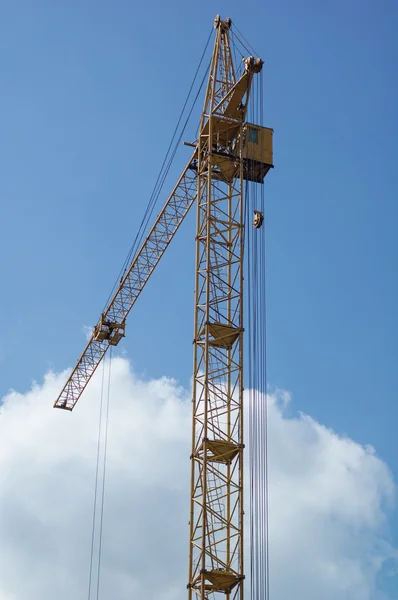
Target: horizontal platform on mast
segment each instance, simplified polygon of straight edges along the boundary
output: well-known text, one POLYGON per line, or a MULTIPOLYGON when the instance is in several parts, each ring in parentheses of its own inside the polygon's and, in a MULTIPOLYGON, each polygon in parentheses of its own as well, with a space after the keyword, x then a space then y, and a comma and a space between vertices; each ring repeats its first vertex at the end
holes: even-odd
POLYGON ((231 570, 215 569, 210 570, 204 570, 196 576, 196 580, 192 584, 188 584, 187 588, 194 588, 200 584, 201 575, 205 575, 206 584, 204 585, 206 592, 212 593, 216 592, 228 594, 242 581, 244 580, 244 576, 238 574, 231 570))
POLYGON ((238 455, 243 446, 237 444, 224 439, 208 439, 203 441, 196 454, 195 453, 195 458, 202 458, 206 448, 206 455, 207 461, 228 464, 238 455))
POLYGON ((243 578, 235 573, 230 571, 226 571, 219 569, 215 569, 205 572, 206 580, 210 582, 205 585, 205 589, 210 592, 223 592, 228 595, 232 590, 243 578))
MULTIPOLYGON (((211 322, 207 325, 210 336, 208 342, 212 346, 222 348, 230 349, 239 337, 241 330, 235 327, 230 325, 217 322, 211 322)), ((206 324, 199 334, 198 343, 200 343, 202 336, 204 341, 206 330, 206 324)))

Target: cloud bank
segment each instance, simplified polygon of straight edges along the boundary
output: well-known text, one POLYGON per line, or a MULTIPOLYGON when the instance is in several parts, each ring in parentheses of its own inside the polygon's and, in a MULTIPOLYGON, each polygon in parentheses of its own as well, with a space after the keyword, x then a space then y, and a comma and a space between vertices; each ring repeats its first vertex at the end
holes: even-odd
MULTIPOLYGON (((289 395, 278 391, 269 398, 270 539, 271 599, 279 600, 391 600, 378 589, 379 576, 384 567, 398 562, 398 553, 388 544, 388 515, 395 503, 395 488, 390 471, 370 447, 364 447, 347 438, 340 437, 306 415, 288 416, 289 395)), ((52 405, 67 376, 66 372, 58 375, 48 374, 41 385, 36 384, 25 394, 9 392, 0 409, 0 600, 65 600, 87 598, 101 378, 99 372, 72 413, 52 409, 52 405)), ((143 380, 132 372, 128 360, 116 357, 112 362, 112 386, 109 428, 101 571, 101 598, 160 600, 182 600, 186 598, 187 568, 191 409, 190 394, 171 379, 143 380)))

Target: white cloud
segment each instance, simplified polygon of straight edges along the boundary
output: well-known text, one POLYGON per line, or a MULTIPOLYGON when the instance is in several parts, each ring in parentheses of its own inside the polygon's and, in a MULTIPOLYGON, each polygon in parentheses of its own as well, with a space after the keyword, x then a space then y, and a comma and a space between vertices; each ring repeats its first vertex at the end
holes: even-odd
POLYGON ((272 576, 277 590, 274 598, 283 600, 292 596, 309 600, 321 599, 374 600, 377 596, 376 579, 384 562, 390 558, 398 559, 398 554, 383 538, 387 528, 387 513, 394 503, 395 489, 390 472, 371 447, 363 447, 347 438, 341 438, 306 415, 295 418, 286 418, 276 400, 272 399, 270 409, 270 429, 269 456, 271 488, 270 535, 272 576))
MULTIPOLYGON (((394 485, 388 469, 372 450, 340 437, 305 415, 294 418, 287 416, 288 395, 278 391, 269 401, 271 593, 272 600, 373 600, 384 597, 376 591, 376 578, 385 561, 397 554, 386 542, 388 513, 394 502, 394 485)), ((99 372, 72 413, 52 409, 52 405, 66 377, 64 373, 60 375, 48 374, 42 385, 35 385, 28 394, 9 393, 0 411, 0 600, 61 600, 86 597, 87 589, 99 404, 101 380, 99 372)), ((141 597, 150 600, 181 600, 186 598, 191 409, 190 394, 170 379, 143 381, 131 372, 127 359, 117 358, 112 363, 113 376, 109 435, 100 598, 113 597, 122 600, 141 597)))
POLYGON ((83 325, 82 330, 82 332, 87 342, 90 340, 93 332, 93 326, 83 325))

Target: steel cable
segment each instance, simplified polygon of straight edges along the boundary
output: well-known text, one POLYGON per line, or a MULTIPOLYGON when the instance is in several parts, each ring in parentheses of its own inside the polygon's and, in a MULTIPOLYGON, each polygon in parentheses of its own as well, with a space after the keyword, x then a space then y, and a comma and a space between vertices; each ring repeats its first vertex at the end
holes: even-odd
POLYGON ((103 396, 105 372, 105 360, 103 364, 100 403, 100 410, 98 430, 96 467, 95 482, 93 509, 92 530, 91 539, 90 563, 89 570, 88 593, 88 600, 90 600, 91 595, 94 549, 95 531, 96 520, 97 498, 98 489, 99 469, 100 457, 101 437, 102 425, 103 403, 103 396))
MULTIPOLYGON (((247 231, 246 235, 247 257, 247 283, 248 361, 249 405, 248 427, 249 431, 249 444, 250 546, 250 584, 251 600, 269 600, 269 550, 268 527, 268 494, 267 387, 266 354, 266 236, 265 218, 262 226, 258 229, 253 228, 249 218, 257 209, 265 213, 264 194, 264 186, 253 182, 246 182, 246 211, 247 231)), ((262 76, 254 84, 248 117, 250 122, 263 126, 263 105, 262 76)))
POLYGON ((99 597, 102 550, 103 526, 104 505, 106 472, 107 456, 108 433, 109 417, 110 396, 111 382, 112 354, 112 349, 111 347, 108 361, 109 367, 106 412, 105 426, 104 449, 102 480, 101 499, 100 522, 99 538, 98 557, 97 584, 97 600, 99 597))
POLYGON ((98 550, 96 562, 97 569, 96 586, 96 600, 99 598, 102 551, 104 507, 106 472, 107 456, 108 434, 111 381, 112 351, 111 347, 108 362, 108 374, 106 404, 104 413, 104 396, 106 359, 103 364, 101 387, 100 413, 99 418, 97 450, 95 484, 93 511, 89 572, 88 593, 88 600, 92 597, 95 544, 95 539, 97 520, 97 511, 99 510, 98 550), (102 465, 101 464, 101 443, 103 440, 103 450, 102 465), (102 480, 102 484, 100 489, 100 466, 102 466, 101 473, 102 480))
POLYGON ((176 153, 179 145, 204 83, 208 69, 203 78, 185 122, 173 149, 170 156, 170 152, 175 139, 182 119, 201 67, 212 35, 212 30, 211 30, 203 51, 197 68, 175 128, 164 158, 140 225, 136 235, 121 269, 105 304, 104 311, 120 281, 123 277, 131 261, 134 254, 138 249, 143 238, 145 231, 154 209, 176 153))

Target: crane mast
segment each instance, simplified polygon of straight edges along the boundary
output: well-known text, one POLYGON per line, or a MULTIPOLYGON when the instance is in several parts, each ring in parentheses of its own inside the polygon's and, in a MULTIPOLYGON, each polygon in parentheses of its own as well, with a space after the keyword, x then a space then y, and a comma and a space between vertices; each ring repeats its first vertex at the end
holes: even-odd
MULTIPOLYGON (((188 600, 216 600, 225 596, 230 600, 243 600, 244 563, 243 554, 243 289, 244 210, 243 186, 245 181, 261 183, 272 165, 272 129, 245 122, 253 76, 262 70, 263 60, 250 56, 243 60, 243 72, 239 74, 232 57, 230 35, 231 20, 217 16, 214 23, 216 33, 203 109, 194 152, 170 196, 119 284, 114 295, 96 325, 89 341, 54 405, 58 408, 72 410, 110 346, 117 345, 125 334, 125 322, 128 314, 195 200, 197 209, 194 339, 193 413, 191 467, 190 520, 188 600)), ((256 211, 254 227, 261 226, 263 213, 256 211)))
POLYGON ((191 467, 190 548, 189 567, 189 600, 224 597, 243 600, 243 376, 243 239, 244 223, 243 200, 243 180, 248 177, 247 160, 245 166, 243 145, 245 116, 253 73, 261 71, 262 62, 251 57, 245 61, 244 76, 237 85, 229 38, 230 21, 216 18, 215 25, 217 30, 198 143, 197 175, 198 173, 194 347, 193 420, 191 467))

